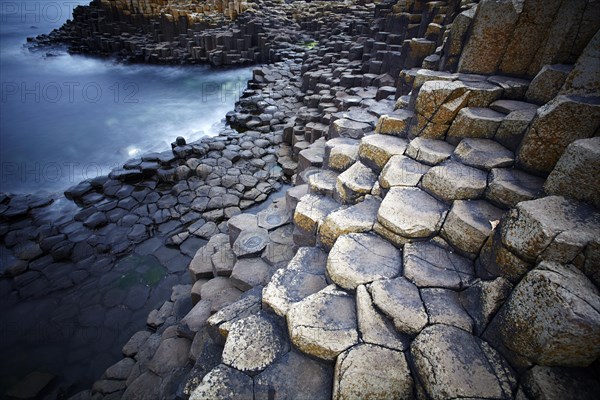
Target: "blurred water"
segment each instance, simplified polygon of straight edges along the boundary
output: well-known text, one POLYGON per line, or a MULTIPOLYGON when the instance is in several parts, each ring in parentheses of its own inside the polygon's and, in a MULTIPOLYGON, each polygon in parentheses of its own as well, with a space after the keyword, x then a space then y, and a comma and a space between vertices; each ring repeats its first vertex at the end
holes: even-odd
POLYGON ((0 0, 0 192, 60 191, 84 179, 106 174, 113 168, 144 152, 168 150, 175 137, 182 136, 192 142, 205 134, 214 136, 224 125, 223 118, 232 107, 251 76, 251 68, 215 69, 207 67, 180 67, 118 64, 113 60, 68 55, 64 49, 51 49, 47 52, 31 52, 23 46, 27 37, 49 32, 63 23, 71 14, 73 8, 85 1, 10 1, 0 0))

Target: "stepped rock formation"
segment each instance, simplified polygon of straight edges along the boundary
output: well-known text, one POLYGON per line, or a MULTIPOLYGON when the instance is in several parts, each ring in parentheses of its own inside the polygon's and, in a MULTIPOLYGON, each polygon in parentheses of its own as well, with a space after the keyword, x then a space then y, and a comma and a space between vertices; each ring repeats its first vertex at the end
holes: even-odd
MULTIPOLYGON (((388 399, 596 399, 600 394, 600 186, 598 180, 600 141, 600 8, 594 0, 368 1, 194 2, 180 7, 171 2, 97 2, 77 10, 74 21, 39 42, 66 40, 74 51, 121 54, 149 62, 269 63, 255 68, 247 89, 227 120, 234 130, 196 144, 174 143, 172 153, 147 156, 113 172, 110 177, 82 183, 66 192, 81 205, 82 231, 101 232, 114 207, 124 207, 141 218, 137 223, 169 233, 169 244, 187 251, 192 284, 180 288, 147 318, 151 331, 138 332, 123 348, 125 359, 107 370, 100 382, 72 399, 259 399, 388 399), (242 212, 288 179, 294 186, 256 215, 242 212), (204 239, 192 252, 184 244, 193 236, 204 239), (310 38, 315 48, 297 43, 310 38), (180 302, 189 295, 192 301, 186 308, 180 302)), ((13 226, 22 218, 34 219, 40 203, 30 198, 2 197, 3 238, 21 259, 9 270, 22 297, 30 288, 22 278, 44 254, 76 258, 60 230, 17 246, 13 226)), ((128 247, 117 241, 106 250, 121 255, 128 247)), ((139 239, 132 227, 128 237, 139 239)))

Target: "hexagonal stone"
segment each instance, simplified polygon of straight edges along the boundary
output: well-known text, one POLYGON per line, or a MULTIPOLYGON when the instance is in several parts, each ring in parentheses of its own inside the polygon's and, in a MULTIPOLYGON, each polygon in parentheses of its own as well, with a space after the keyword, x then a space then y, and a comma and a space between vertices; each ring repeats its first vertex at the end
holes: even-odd
POLYGON ((285 316, 291 305, 302 300, 308 296, 319 291, 327 286, 325 275, 327 258, 327 254, 316 248, 312 247, 304 247, 299 249, 294 258, 289 262, 288 267, 277 270, 263 291, 263 303, 274 310, 278 315, 285 316))
POLYGON ((512 393, 516 387, 516 379, 508 363, 492 348, 484 341, 459 328, 439 324, 425 328, 411 345, 410 352, 413 359, 417 375, 427 395, 434 399, 465 398, 512 399, 512 393))
POLYGON ((428 319, 426 311, 420 296, 418 288, 404 277, 400 277, 394 279, 377 281, 371 284, 369 289, 373 299, 373 303, 384 313, 393 320, 394 325, 399 332, 412 336, 416 335, 427 325, 428 319))
POLYGON ((575 266, 543 261, 523 278, 515 288, 507 301, 487 328, 484 338, 498 348, 504 348, 503 354, 517 367, 528 367, 533 365, 575 367, 586 367, 592 364, 600 355, 600 293, 593 283, 575 266))
POLYGON ((377 181, 377 175, 368 167, 363 164, 358 160, 354 165, 339 175, 337 180, 336 189, 339 198, 345 203, 355 203, 363 196, 370 193, 374 185, 377 181))
POLYGON ((423 164, 403 155, 397 155, 390 158, 390 159, 386 164, 380 176, 379 182, 381 186, 386 189, 396 186, 416 186, 419 182, 424 174, 431 168, 427 165, 423 164))
POLYGON ((385 114, 380 116, 375 129, 376 133, 388 135, 399 136, 405 136, 408 130, 409 125, 414 115, 411 111, 403 109, 395 112, 394 114, 390 115, 385 114))
POLYGON ((485 193, 485 197, 494 203, 501 206, 509 208, 513 207, 520 202, 534 199, 540 196, 543 192, 544 179, 524 172, 516 169, 492 169, 489 178, 489 183, 485 193))
POLYGON ((332 122, 329 129, 329 138, 346 137, 356 139, 362 138, 365 134, 373 129, 369 123, 359 122, 344 118, 340 118, 332 122))
POLYGON ((371 230, 377 218, 377 212, 381 204, 381 200, 373 196, 367 195, 364 201, 352 206, 332 212, 326 217, 321 226, 318 233, 319 237, 319 242, 327 249, 331 248, 339 236, 349 233, 357 232, 366 232, 371 230))
POLYGON ((464 138, 472 137, 477 138, 493 138, 505 115, 489 108, 465 107, 458 114, 454 120, 448 131, 447 140, 451 143, 457 143, 464 138))
POLYGON ((230 279, 223 277, 216 277, 203 284, 201 288, 201 299, 206 300, 211 302, 211 311, 215 312, 228 305, 233 303, 239 299, 242 293, 240 290, 235 287, 230 279))
POLYGON ((600 189, 597 182, 590 182, 590 176, 598 176, 600 173, 600 137, 577 140, 569 145, 548 177, 544 187, 546 193, 550 194, 568 196, 594 205, 595 207, 600 208, 600 189), (575 186, 577 190, 572 190, 575 186))
POLYGON ((295 255, 295 246, 288 244, 281 244, 270 242, 266 247, 262 254, 262 259, 270 265, 277 267, 281 267, 288 263, 295 255))
POLYGON ((454 151, 453 155, 457 160, 463 164, 477 168, 491 170, 492 168, 507 167, 511 166, 514 162, 514 153, 498 143, 489 139, 465 138, 458 145, 454 151))
POLYGON ((207 321, 208 326, 218 331, 220 335, 226 338, 234 323, 239 320, 258 313, 261 309, 261 301, 260 290, 255 289, 246 293, 243 298, 223 308, 208 318, 207 321))
POLYGON ((267 208, 257 214, 258 220, 258 226, 265 229, 269 230, 269 231, 286 224, 290 221, 290 214, 286 211, 281 209, 271 208, 267 208))
POLYGON ((336 241, 329 254, 327 264, 328 275, 333 282, 345 289, 353 290, 359 285, 369 283, 376 280, 397 277, 401 271, 401 252, 387 241, 376 235, 365 233, 350 233, 339 237, 336 241))
MULTIPOLYGON (((209 278, 209 279, 214 277, 214 271, 211 258, 215 251, 214 242, 212 244, 210 242, 198 249, 188 268, 190 274, 193 282, 205 278, 209 278)), ((223 235, 223 238, 228 241, 227 235, 223 235)))
POLYGON ((437 197, 447 202, 454 200, 467 199, 474 199, 482 196, 486 188, 487 182, 487 173, 481 170, 464 165, 455 161, 449 160, 440 165, 432 167, 423 177, 422 182, 423 188, 437 197))
POLYGON ((312 174, 308 178, 309 193, 313 193, 332 197, 335 190, 337 179, 339 174, 333 171, 329 170, 322 170, 322 171, 312 174))
POLYGON ((370 295, 364 285, 359 285, 356 290, 357 314, 359 331, 364 342, 402 351, 406 350, 410 343, 408 338, 398 333, 389 319, 379 313, 374 306, 370 295))
POLYGON ((330 198, 313 194, 309 194, 302 197, 296 208, 294 216, 294 222, 298 228, 307 233, 312 234, 316 234, 317 228, 329 213, 340 207, 340 204, 330 198))
POLYGON ((460 299, 461 303, 474 322, 474 331, 475 335, 480 336, 485 330, 493 317, 504 303, 514 288, 507 279, 500 277, 490 281, 479 281, 460 293, 460 299))
POLYGON ((378 213, 378 221, 386 228, 393 232, 406 238, 425 238, 433 235, 438 232, 440 228, 448 207, 419 188, 392 187, 384 199, 378 213))
POLYGON ((402 352, 388 349, 370 344, 360 344, 340 354, 336 362, 333 395, 333 400, 354 399, 407 399, 413 397, 413 380, 405 357, 402 352))
POLYGON ((230 276, 232 272, 234 266, 237 260, 235 255, 230 246, 228 242, 222 246, 223 247, 218 248, 211 258, 214 269, 216 276, 230 276))
POLYGON ((268 230, 261 228, 254 228, 243 230, 238 237, 232 247, 234 252, 237 257, 250 257, 259 255, 266 246, 269 241, 268 230))
POLYGON ((254 378, 254 400, 281 400, 297 398, 300 394, 307 399, 316 400, 327 400, 331 399, 333 367, 304 355, 293 349, 288 353, 284 355, 261 373, 254 378))
POLYGON ((536 114, 536 110, 529 109, 527 110, 515 111, 506 116, 500 125, 493 139, 498 142, 509 149, 509 150, 516 151, 520 144, 526 131, 527 131, 530 124, 536 114))
POLYGON ((235 392, 235 398, 240 399, 247 399, 249 400, 254 398, 253 387, 253 379, 244 373, 222 364, 212 369, 203 379, 201 383, 191 392, 190 400, 210 400, 231 398, 231 394, 235 392))
POLYGON ((260 313, 239 320, 231 326, 223 351, 222 359, 224 364, 246 373, 253 373, 261 371, 271 364, 278 358, 289 351, 290 347, 283 321, 275 318, 264 313, 260 313))
POLYGON ((486 239, 489 235, 492 229, 492 221, 499 221, 504 211, 484 200, 464 201, 455 201, 441 230, 441 235, 451 243, 456 248, 464 252, 474 254, 478 254, 486 239))
POLYGON ((358 337, 355 302, 353 296, 343 291, 336 289, 335 285, 331 285, 322 290, 293 305, 287 315, 288 328, 292 342, 297 348, 307 354, 327 360, 332 360, 345 350, 358 343, 358 337))
POLYGON ((322 167, 324 154, 324 147, 312 145, 305 149, 300 151, 298 155, 298 170, 301 171, 305 170, 311 167, 315 167, 318 168, 322 167))
POLYGON ((273 243, 282 244, 293 245, 293 224, 288 224, 276 229, 269 233, 269 238, 273 243))
POLYGON ((442 140, 432 139, 418 137, 410 141, 404 154, 420 162, 430 165, 435 165, 449 158, 454 150, 454 146, 442 140))
POLYGON ((206 321, 209 317, 211 312, 211 301, 199 300, 194 306, 177 325, 177 332, 178 336, 187 338, 193 341, 194 335, 206 325, 206 321))
POLYGON ((273 273, 273 268, 260 258, 256 257, 254 258, 243 258, 236 261, 231 274, 230 279, 237 288, 244 291, 248 290, 255 286, 262 285, 266 285, 269 281, 273 273))
POLYGON ((191 344, 190 339, 174 336, 176 337, 164 338, 162 339, 158 348, 152 359, 148 365, 148 369, 160 376, 164 377, 172 372, 173 369, 184 367, 188 362, 188 356, 191 344))
POLYGON ((345 170, 351 166, 358 158, 358 151, 359 147, 357 142, 353 143, 330 143, 332 142, 341 140, 343 138, 336 138, 327 142, 327 146, 331 146, 329 152, 326 148, 326 164, 327 168, 340 172, 345 170))
POLYGON ((403 266, 404 270, 403 275, 412 282, 419 287, 438 287, 459 290, 464 288, 470 284, 474 278, 474 270, 472 261, 455 253, 430 242, 417 242, 405 244, 403 252, 403 266))
POLYGON ((252 214, 245 214, 239 214, 230 218, 227 223, 230 241, 230 244, 233 245, 233 244, 243 229, 250 229, 258 227, 258 223, 257 216, 252 214))
POLYGON ((295 186, 291 188, 286 191, 286 209, 293 214, 297 205, 300 201, 302 197, 308 193, 308 184, 303 184, 301 185, 295 186))
POLYGON ((574 259, 589 244, 597 237, 597 233, 600 229, 600 212, 593 206, 573 200, 558 196, 549 196, 540 199, 522 202, 506 214, 501 224, 502 244, 518 257, 528 262, 535 262, 541 254, 543 259, 558 260, 567 263, 574 259))
POLYGON ((408 140, 387 135, 374 134, 363 138, 360 143, 359 152, 359 157, 360 161, 371 168, 380 171, 392 156, 397 155, 403 155, 408 144, 408 140))
POLYGON ((443 324, 457 327, 471 333, 473 332, 473 321, 462 305, 460 301, 458 292, 446 289, 438 288, 425 288, 420 290, 421 295, 426 308, 430 324, 443 324))

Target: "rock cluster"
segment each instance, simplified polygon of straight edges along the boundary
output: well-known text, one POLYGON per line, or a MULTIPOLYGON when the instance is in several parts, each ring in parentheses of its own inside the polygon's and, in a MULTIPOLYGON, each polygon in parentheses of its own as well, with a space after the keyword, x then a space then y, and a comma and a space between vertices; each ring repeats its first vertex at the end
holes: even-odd
MULTIPOLYGON (((109 213, 112 209, 145 210, 145 215, 125 211, 120 219, 139 217, 131 226, 149 226, 168 237, 168 244, 188 252, 188 271, 192 285, 175 287, 171 297, 147 316, 149 330, 136 333, 123 349, 124 359, 109 368, 93 388, 74 398, 335 398, 504 399, 597 398, 600 339, 600 233, 599 188, 591 174, 598 169, 598 51, 600 19, 592 2, 482 0, 476 3, 401 1, 375 3, 295 2, 274 6, 298 36, 309 35, 316 41, 316 48, 280 47, 272 63, 255 69, 247 90, 227 119, 235 130, 193 145, 177 139, 172 152, 132 161, 100 182, 84 182, 66 193, 82 206, 80 228, 90 232, 121 228, 109 213), (258 213, 241 213, 289 178, 294 186, 258 213), (195 247, 184 244, 195 237, 203 241, 195 247)), ((30 243, 17 245, 23 221, 35 221, 42 203, 30 197, 1 197, 5 241, 20 260, 8 270, 17 278, 31 273, 36 261, 45 257, 39 238, 43 230, 24 229, 30 243)), ((128 248, 121 239, 104 251, 117 255, 128 248)))

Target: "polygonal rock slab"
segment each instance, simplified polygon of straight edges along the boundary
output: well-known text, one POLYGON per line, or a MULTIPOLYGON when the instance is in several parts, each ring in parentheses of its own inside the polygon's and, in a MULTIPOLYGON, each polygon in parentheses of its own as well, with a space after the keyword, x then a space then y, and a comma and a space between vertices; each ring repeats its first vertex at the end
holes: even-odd
POLYGON ((377 175, 368 167, 363 164, 358 160, 354 165, 339 175, 337 180, 336 189, 341 200, 345 203, 354 203, 359 200, 360 197, 370 193, 377 179, 377 175))
POLYGON ((430 165, 435 165, 449 158, 454 150, 454 146, 442 140, 432 139, 417 137, 410 142, 406 150, 406 155, 417 161, 430 165))
POLYGON ((450 160, 432 168, 423 176, 422 183, 423 188, 437 197, 447 202, 464 199, 474 199, 482 196, 486 188, 487 182, 487 173, 478 169, 450 160))
POLYGON ((269 230, 269 231, 286 224, 290 221, 290 216, 285 210, 270 208, 265 209, 257 214, 258 220, 258 226, 265 229, 269 230))
POLYGON ((329 137, 333 138, 342 137, 346 137, 355 139, 359 139, 365 135, 365 134, 373 129, 370 124, 362 122, 358 122, 348 119, 344 118, 340 118, 331 123, 329 130, 329 137))
POLYGON ((331 400, 331 395, 333 368, 325 363, 308 357, 293 349, 254 378, 255 383, 254 390, 254 400, 283 400, 295 398, 301 393, 304 398, 314 400, 331 400))
POLYGON ((592 204, 597 208, 600 208, 600 186, 593 178, 590 182, 590 177, 598 177, 600 174, 600 137, 578 140, 569 145, 548 177, 544 186, 546 193, 550 194, 568 196, 592 204))
POLYGON ((455 201, 441 230, 441 235, 451 243, 454 247, 467 253, 478 254, 485 241, 489 235, 493 227, 493 223, 497 223, 503 215, 504 211, 483 200, 478 200, 468 201, 458 200, 455 201))
POLYGON ((249 257, 260 254, 260 253, 266 246, 269 241, 268 230, 261 228, 245 229, 240 233, 233 246, 233 251, 237 257, 249 257))
POLYGON ((375 305, 392 319, 397 330, 401 333, 413 336, 418 334, 428 323, 428 319, 426 311, 421 299, 418 288, 403 277, 394 279, 377 281, 371 284, 369 288, 375 305))
POLYGON ((321 226, 318 233, 321 244, 326 248, 331 248, 339 236, 349 233, 357 232, 366 232, 371 230, 377 218, 377 212, 381 203, 380 199, 367 194, 364 201, 350 207, 332 212, 326 217, 321 226))
POLYGON ((203 284, 200 291, 202 300, 206 300, 211 302, 211 310, 215 312, 224 307, 238 300, 242 293, 239 289, 236 288, 230 279, 223 277, 216 277, 203 284))
MULTIPOLYGON (((331 148, 327 162, 327 167, 333 170, 341 172, 345 170, 351 166, 358 158, 358 151, 359 147, 357 143, 353 144, 342 143, 338 144, 331 148)), ((339 140, 337 139, 333 139, 327 143, 335 140, 339 140)))
POLYGON ((400 187, 393 187, 389 191, 383 201, 378 213, 378 220, 384 227, 397 234, 406 238, 425 238, 433 235, 438 232, 443 221, 444 216, 447 211, 447 206, 422 190, 418 188, 400 187))
POLYGON ((417 242, 405 244, 403 252, 403 275, 419 287, 438 287, 459 290, 469 285, 474 278, 474 271, 472 261, 455 253, 430 242, 417 242))
POLYGON ((499 277, 492 281, 479 281, 460 293, 460 297, 461 303, 474 322, 474 333, 478 336, 482 334, 490 321, 504 303, 512 291, 513 287, 509 281, 503 277, 499 277))
POLYGON ((393 278, 399 275, 401 271, 401 252, 387 241, 376 235, 367 233, 351 233, 338 237, 328 256, 327 269, 330 279, 338 285, 345 289, 353 290, 359 285, 386 278, 393 278))
POLYGON ((162 377, 164 377, 173 371, 173 369, 184 367, 188 361, 188 356, 191 344, 190 340, 186 338, 174 337, 161 340, 160 344, 148 366, 151 371, 162 377))
POLYGON ((313 194, 309 194, 302 197, 296 208, 294 216, 294 222, 298 228, 308 233, 315 234, 318 226, 329 213, 340 207, 340 204, 330 198, 313 194))
POLYGON ((257 313, 261 310, 261 300, 260 291, 256 292, 252 291, 246 294, 243 298, 223 308, 208 318, 206 322, 211 327, 217 329, 219 334, 225 338, 226 338, 233 324, 239 320, 257 313))
POLYGON ((388 349, 370 344, 361 344, 341 353, 336 362, 333 395, 333 399, 338 400, 349 399, 408 399, 413 397, 413 380, 405 357, 402 352, 388 349))
POLYGON ((505 304, 488 327, 485 338, 493 343, 502 345, 517 355, 513 360, 517 365, 524 366, 534 364, 546 366, 586 367, 600 356, 600 296, 597 288, 573 265, 564 266, 557 263, 542 262, 518 284, 505 304))
POLYGON ((378 120, 375 131, 380 134, 390 135, 397 136, 405 136, 407 132, 410 122, 413 116, 413 113, 407 110, 398 110, 392 115, 381 115, 378 120))
POLYGON ((557 64, 553 65, 544 65, 531 82, 525 95, 525 100, 529 102, 541 105, 549 102, 558 94, 567 76, 573 68, 573 65, 557 64))
POLYGON ((273 276, 271 280, 263 290, 263 303, 274 310, 278 315, 282 316, 286 315, 291 305, 302 300, 308 296, 319 291, 327 286, 325 275, 327 255, 318 249, 313 247, 304 247, 299 249, 295 256, 289 263, 287 268, 279 269, 273 276))
POLYGON ((252 214, 239 214, 230 218, 227 223, 230 240, 230 244, 233 245, 233 244, 243 229, 247 229, 258 228, 258 223, 257 216, 252 214))
POLYGON ((462 305, 460 301, 458 292, 446 289, 438 288, 425 288, 420 290, 422 298, 426 308, 430 324, 443 324, 457 327, 466 331, 472 334, 473 328, 473 321, 462 305))
POLYGON ((336 289, 334 284, 293 305, 287 315, 288 328, 292 342, 297 348, 307 354, 327 360, 332 360, 345 350, 358 342, 358 336, 356 316, 356 306, 353 296, 343 291, 336 289))
POLYGON ((461 163, 472 167, 489 170, 493 168, 508 167, 512 165, 514 161, 514 154, 503 146, 492 140, 488 139, 464 138, 458 145, 454 151, 453 156, 461 163))
POLYGON ((539 196, 543 191, 544 179, 524 172, 516 169, 503 169, 492 169, 488 179, 489 183, 485 193, 485 197, 496 204, 508 208, 514 207, 517 203, 534 199, 539 196))
POLYGON ((451 143, 459 143, 461 139, 470 137, 477 138, 493 138, 505 115, 488 108, 468 107, 464 107, 458 114, 454 120, 448 132, 447 140, 451 143))
POLYGON ((517 165, 527 170, 538 173, 550 173, 568 145, 578 139, 593 137, 600 124, 600 104, 591 98, 561 95, 556 97, 549 103, 539 109, 517 152, 517 165))
MULTIPOLYGON (((549 196, 544 198, 518 203, 516 208, 508 212, 502 222, 502 243, 511 251, 524 260, 534 262, 539 255, 552 249, 552 244, 559 235, 568 235, 572 237, 564 243, 565 251, 573 255, 572 260, 597 234, 600 224, 600 213, 593 207, 583 203, 566 199, 559 196, 549 196)), ((556 245, 561 246, 560 240, 556 245)))
POLYGON ((278 358, 289 351, 290 347, 285 330, 285 324, 281 321, 276 320, 275 317, 261 313, 238 320, 231 326, 223 351, 222 357, 223 363, 246 373, 254 373, 262 370, 273 363, 278 358))
POLYGON ((362 138, 359 149, 359 158, 364 164, 376 170, 381 170, 392 156, 405 154, 404 152, 408 144, 408 140, 387 135, 375 134, 362 138))
POLYGON ((232 398, 232 394, 235 393, 235 398, 240 399, 253 399, 253 381, 251 377, 243 373, 225 365, 221 364, 210 371, 202 380, 202 381, 190 396, 190 400, 208 400, 232 398))
POLYGON ((419 182, 424 174, 431 168, 427 165, 423 164, 403 155, 397 155, 390 158, 383 170, 379 180, 381 187, 387 189, 394 186, 416 186, 419 182))
POLYGON ((322 171, 312 174, 308 178, 309 191, 312 193, 319 194, 327 196, 332 197, 336 186, 337 178, 339 174, 333 171, 329 170, 322 170, 322 171))
POLYGON ((373 304, 372 299, 365 286, 360 284, 356 290, 358 326, 364 342, 402 351, 406 350, 410 343, 408 338, 399 334, 395 329, 391 321, 377 311, 373 304))
POLYGON ((266 285, 269 281, 272 275, 272 268, 264 261, 260 258, 244 258, 236 261, 230 279, 237 288, 244 291, 248 290, 257 285, 266 285))
POLYGON ((411 345, 410 351, 416 368, 416 372, 427 394, 433 399, 470 398, 503 399, 512 399, 512 393, 516 386, 516 380, 513 373, 508 364, 501 356, 484 341, 459 328, 439 324, 425 328, 411 345))

